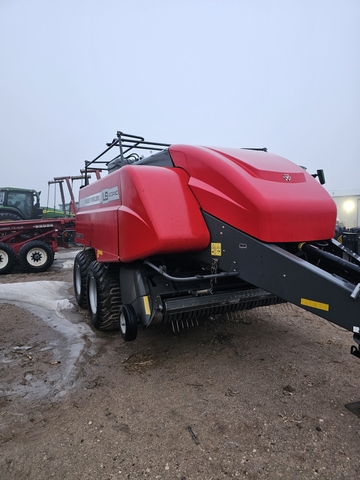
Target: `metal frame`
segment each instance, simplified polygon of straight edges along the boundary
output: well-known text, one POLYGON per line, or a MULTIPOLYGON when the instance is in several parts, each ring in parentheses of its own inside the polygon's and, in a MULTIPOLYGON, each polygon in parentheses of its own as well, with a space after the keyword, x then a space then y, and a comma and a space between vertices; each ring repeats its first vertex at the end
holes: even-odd
MULTIPOLYGON (((360 279, 360 273, 358 273, 358 281, 351 282, 317 266, 277 245, 264 243, 224 223, 208 214, 204 213, 204 217, 210 231, 212 242, 221 242, 222 254, 219 258, 219 269, 225 271, 238 270, 240 278, 267 291, 346 329, 355 333, 360 332, 360 297, 354 298, 353 294, 360 279)), ((211 257, 210 249, 198 256, 208 264, 211 257)), ((359 266, 350 264, 355 271, 360 272, 359 266)))
POLYGON ((87 176, 88 170, 91 165, 98 164, 106 165, 104 168, 96 168, 99 170, 107 170, 110 163, 119 160, 119 168, 124 165, 128 164, 140 159, 139 155, 133 150, 161 151, 170 146, 172 144, 147 141, 142 137, 125 133, 117 130, 117 137, 110 142, 106 143, 107 148, 91 161, 85 161, 85 185, 88 184, 87 176), (114 147, 119 147, 120 154, 108 160, 99 160, 114 147))

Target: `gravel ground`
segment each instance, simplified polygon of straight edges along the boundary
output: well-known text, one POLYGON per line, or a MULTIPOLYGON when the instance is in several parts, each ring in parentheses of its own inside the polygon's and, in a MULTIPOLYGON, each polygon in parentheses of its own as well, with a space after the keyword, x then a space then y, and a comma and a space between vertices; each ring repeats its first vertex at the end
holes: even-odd
POLYGON ((264 479, 360 479, 359 451, 360 418, 344 406, 360 400, 359 379, 359 360, 350 355, 352 334, 290 304, 261 308, 235 315, 207 319, 195 327, 176 334, 169 329, 151 329, 140 331, 137 341, 125 344, 118 332, 102 333, 92 330, 85 311, 75 307, 72 286, 71 258, 60 252, 51 270, 38 275, 16 273, 0 277, 0 294, 12 285, 18 292, 18 300, 1 297, 0 322, 2 337, 0 352, 0 480, 37 479, 158 479, 209 480, 233 478, 264 479), (56 311, 49 307, 40 308, 23 301, 25 285, 30 281, 41 296, 46 285, 57 285, 62 300, 69 299, 71 308, 56 311))

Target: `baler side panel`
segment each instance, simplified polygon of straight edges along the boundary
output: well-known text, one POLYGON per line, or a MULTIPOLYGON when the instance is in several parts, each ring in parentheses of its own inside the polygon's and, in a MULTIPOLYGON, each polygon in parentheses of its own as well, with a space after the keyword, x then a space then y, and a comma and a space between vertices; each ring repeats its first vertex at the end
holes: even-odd
POLYGON ((208 246, 210 237, 198 203, 188 185, 189 176, 182 169, 135 165, 127 165, 120 169, 122 193, 122 205, 118 211, 120 255, 120 261, 127 262, 157 254, 165 254, 201 250, 208 246))
POLYGON ((236 149, 215 149, 182 145, 172 145, 169 150, 175 165, 184 168, 190 176, 189 184, 200 204, 202 209, 240 230, 266 242, 289 242, 318 240, 326 238, 332 238, 336 221, 336 205, 324 188, 310 175, 297 165, 279 156, 264 152, 236 149))
POLYGON ((79 209, 76 215, 76 242, 94 248, 99 261, 109 262, 118 261, 119 257, 118 226, 118 216, 117 212, 121 202, 121 196, 120 179, 119 170, 81 189, 79 193, 79 209))

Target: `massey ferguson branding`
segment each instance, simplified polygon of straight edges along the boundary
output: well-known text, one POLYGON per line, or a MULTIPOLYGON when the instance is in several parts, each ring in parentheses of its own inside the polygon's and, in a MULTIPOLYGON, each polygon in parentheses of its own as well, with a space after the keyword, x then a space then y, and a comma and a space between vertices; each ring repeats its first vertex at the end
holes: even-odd
POLYGON ((116 186, 111 188, 107 188, 98 193, 88 196, 84 198, 80 199, 80 208, 92 206, 100 204, 107 204, 112 201, 119 200, 119 195, 118 186, 116 186))

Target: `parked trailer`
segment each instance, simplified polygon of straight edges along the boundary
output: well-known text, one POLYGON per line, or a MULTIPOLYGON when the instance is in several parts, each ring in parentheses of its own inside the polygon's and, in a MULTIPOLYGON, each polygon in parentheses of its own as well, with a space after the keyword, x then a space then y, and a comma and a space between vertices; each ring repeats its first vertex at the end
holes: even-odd
POLYGON ((75 218, 58 218, 54 219, 30 220, 25 221, 5 222, 0 222, 0 274, 10 273, 18 262, 22 271, 35 273, 47 271, 52 264, 54 259, 54 254, 58 251, 58 247, 68 248, 70 244, 74 242, 75 224, 75 218))
POLYGON ((93 325, 99 329, 120 329, 125 341, 135 340, 138 327, 169 323, 176 329, 196 322, 198 318, 287 301, 354 332, 355 343, 350 352, 360 357, 360 258, 333 238, 336 220, 336 206, 332 198, 314 177, 297 165, 264 149, 245 149, 163 144, 145 141, 142 137, 117 132, 117 137, 91 162, 86 162, 85 171, 101 161, 109 174, 82 188, 79 195, 79 209, 76 215, 76 242, 84 245, 84 250, 78 253, 74 265, 74 291, 79 306, 87 308, 93 325), (113 147, 119 147, 120 153, 107 162, 103 158, 113 147), (145 149, 153 151, 144 158, 142 153, 145 149))

